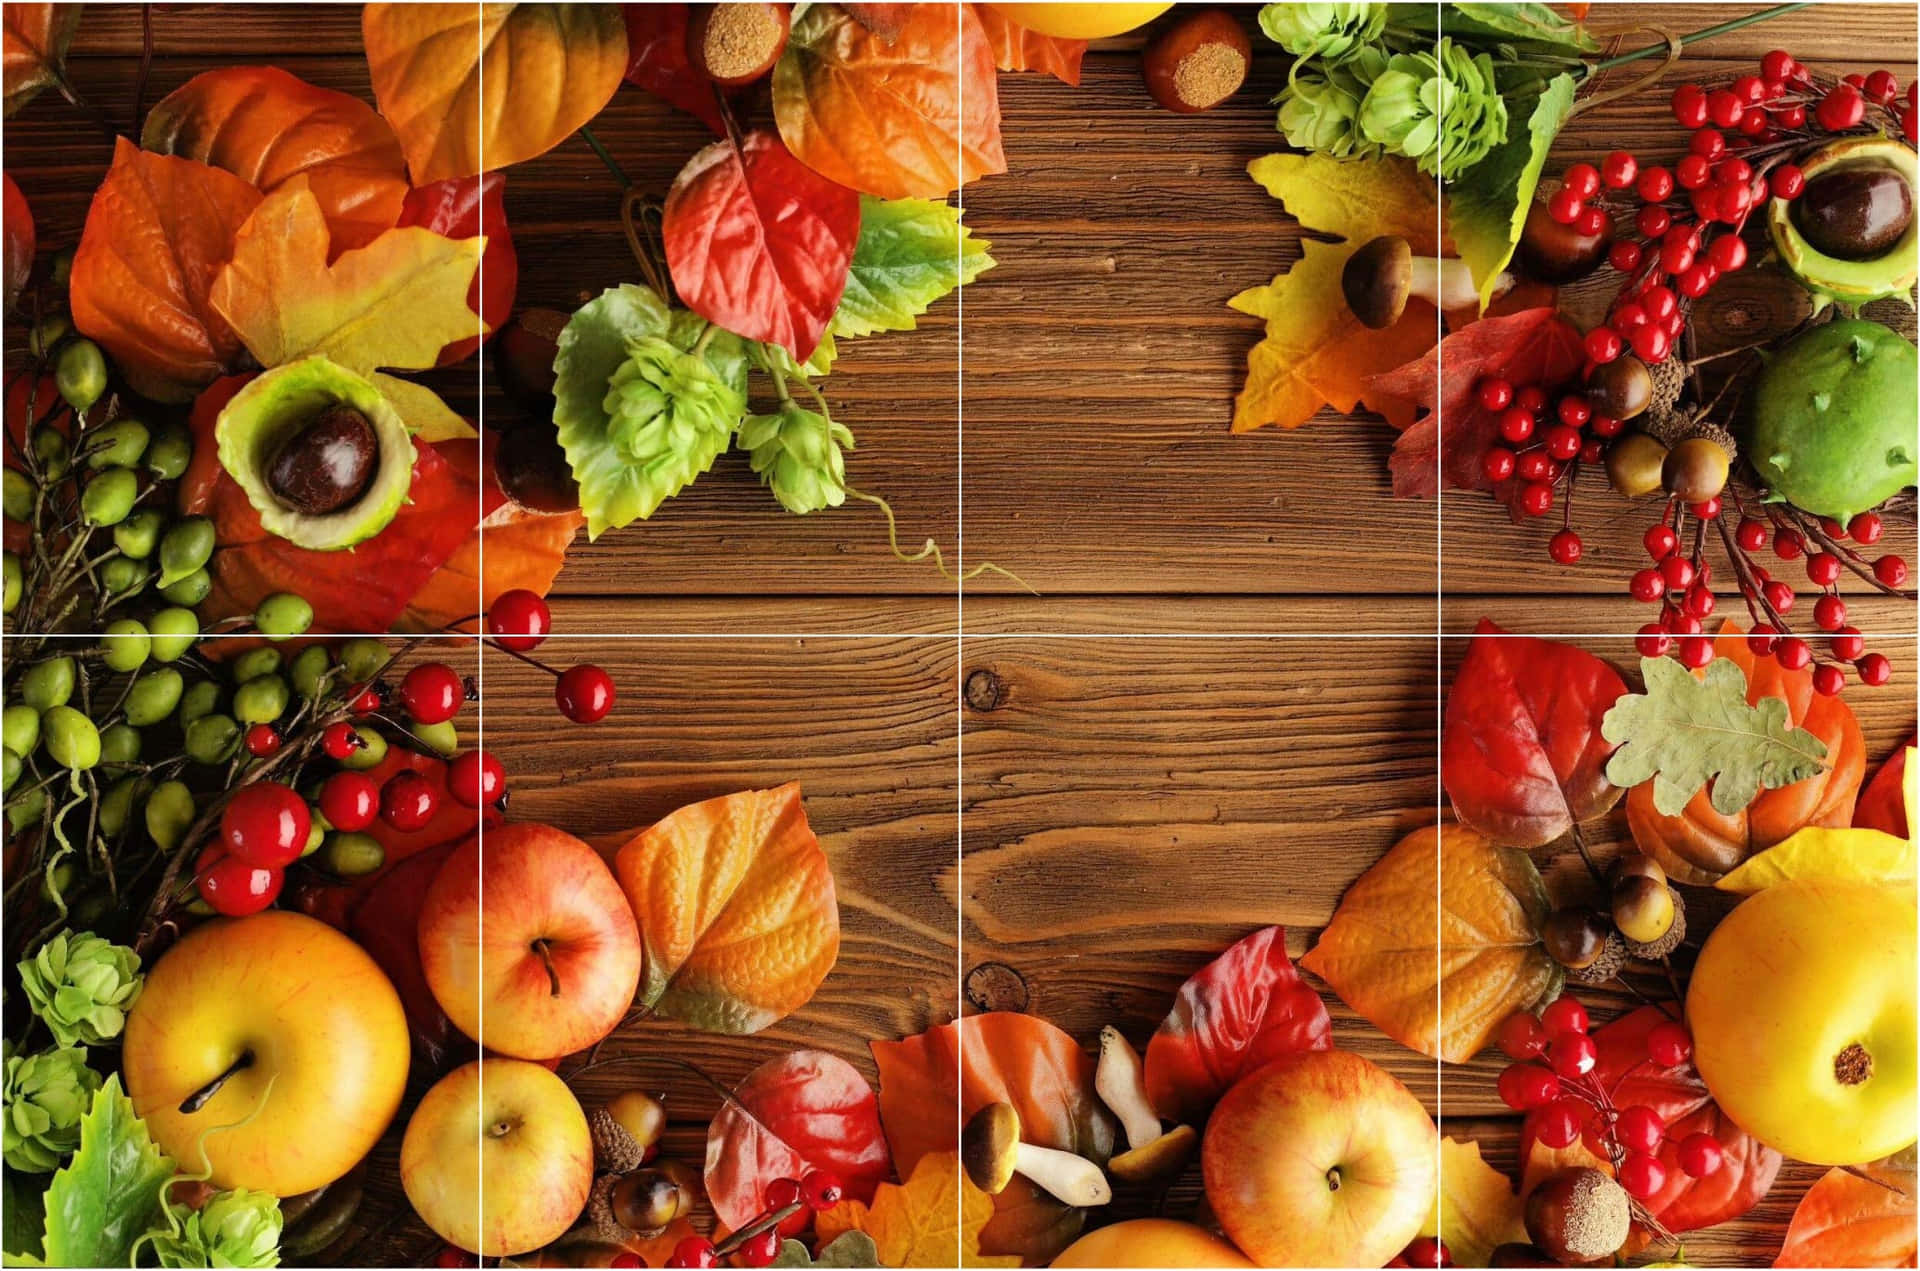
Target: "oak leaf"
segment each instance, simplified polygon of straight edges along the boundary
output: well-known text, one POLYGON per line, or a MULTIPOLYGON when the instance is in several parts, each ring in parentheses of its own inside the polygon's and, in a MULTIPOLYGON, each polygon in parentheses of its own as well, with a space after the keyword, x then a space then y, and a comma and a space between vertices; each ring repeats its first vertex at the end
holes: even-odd
POLYGON ((963 1173, 957 1152, 927 1153, 914 1165, 903 1184, 881 1183, 870 1205, 849 1199, 815 1216, 815 1236, 824 1247, 849 1231, 864 1232, 873 1238, 881 1264, 890 1267, 1018 1267, 1022 1260, 1017 1256, 991 1256, 980 1253, 980 1234, 994 1214, 994 1199, 974 1185, 963 1173))

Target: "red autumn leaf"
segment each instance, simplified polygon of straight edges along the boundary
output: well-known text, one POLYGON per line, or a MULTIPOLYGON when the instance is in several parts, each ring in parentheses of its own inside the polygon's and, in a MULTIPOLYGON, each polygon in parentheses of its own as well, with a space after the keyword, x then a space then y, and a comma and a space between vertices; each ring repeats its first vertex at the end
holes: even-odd
POLYGON ((1803 1195, 1790 1221, 1783 1247, 1772 1265, 1779 1267, 1879 1268, 1915 1266, 1920 1244, 1916 1237, 1916 1176, 1909 1156, 1899 1165, 1881 1163, 1861 1167, 1859 1173, 1845 1168, 1832 1168, 1803 1195))
MULTIPOLYGON (((1749 1212, 1769 1190, 1783 1162, 1779 1153, 1747 1135, 1714 1102, 1690 1061, 1675 1069, 1662 1068, 1647 1059, 1646 1038, 1653 1027, 1669 1017, 1659 1008, 1648 1005, 1593 1031, 1599 1055, 1592 1076, 1608 1093, 1615 1107, 1649 1106, 1668 1127, 1658 1155, 1667 1173, 1664 1187, 1644 1202, 1649 1214, 1668 1230, 1677 1233, 1713 1226, 1749 1212), (1716 1173, 1700 1179, 1690 1178, 1678 1164, 1678 1144, 1694 1133, 1710 1133, 1722 1143, 1723 1165, 1716 1173)), ((1531 1115, 1522 1133, 1522 1166, 1535 1146, 1533 1119, 1531 1115)), ((1598 1153, 1602 1149, 1590 1123, 1586 1135, 1586 1149, 1598 1153)))
POLYGON ((1627 687, 1618 672, 1600 658, 1568 644, 1505 634, 1484 618, 1447 694, 1442 744, 1442 779, 1460 822, 1499 844, 1526 849, 1544 845, 1613 805, 1623 792, 1606 780, 1603 768, 1614 747, 1600 736, 1602 718, 1627 687))
POLYGON ((1442 488, 1481 490, 1490 488, 1483 471, 1484 454, 1497 438, 1496 416, 1480 407, 1473 392, 1481 378, 1493 377, 1550 388, 1571 379, 1585 363, 1581 332, 1551 308, 1537 308, 1471 323, 1448 335, 1423 357, 1367 380, 1366 400, 1402 431, 1389 462, 1395 497, 1433 497, 1442 488))
POLYGON ((348 94, 310 84, 276 67, 238 66, 203 72, 153 106, 140 135, 145 150, 206 162, 243 178, 266 195, 291 178, 304 175, 324 214, 329 230, 332 256, 367 244, 395 223, 408 189, 405 159, 391 127, 371 106, 348 94))
POLYGON ((693 66, 686 52, 689 5, 682 3, 631 3, 623 5, 630 56, 625 80, 700 119, 718 135, 725 132, 712 79, 693 66))
POLYGON ((0 18, 0 76, 4 82, 4 115, 10 117, 48 85, 60 82, 61 67, 81 14, 81 5, 66 3, 7 3, 0 18))
MULTIPOLYGON (((488 338, 510 319, 518 278, 518 260, 504 209, 505 173, 496 171, 476 176, 445 180, 408 191, 396 223, 401 227, 418 226, 454 240, 484 235, 487 242, 468 293, 468 306, 485 321, 488 338)), ((477 350, 483 337, 474 336, 448 344, 439 357, 437 365, 446 366, 460 362, 477 350)))
POLYGON ((1889 756, 1860 791, 1851 822, 1854 827, 1878 829, 1898 837, 1907 837, 1911 831, 1907 821, 1904 792, 1905 773, 1909 749, 1916 745, 1916 738, 1910 737, 1889 756))
POLYGON ((409 497, 384 530, 350 550, 321 552, 305 549, 264 530, 244 491, 219 467, 213 433, 221 408, 252 377, 235 375, 212 385, 196 400, 191 419, 196 455, 178 490, 183 512, 208 515, 214 522, 218 547, 210 565, 214 589, 200 611, 209 620, 249 613, 270 593, 289 591, 302 595, 315 608, 315 632, 366 633, 387 631, 426 582, 472 534, 481 517, 480 489, 441 453, 478 446, 478 439, 418 445, 409 497))
MULTIPOLYGON (((962 1119, 993 1102, 1010 1102, 1021 1121, 1023 1142, 1070 1151, 1104 1165, 1114 1147, 1117 1126, 1094 1092, 1095 1061, 1069 1034, 1036 1017, 1007 1011, 970 1016, 899 1041, 878 1041, 870 1044, 880 1072, 879 1108, 897 1173, 906 1178, 924 1154, 958 1151, 958 1128, 953 1111, 957 1098, 962 1119)), ((980 1235, 983 1254, 1016 1254, 1043 1265, 1077 1236, 1085 1223, 1085 1211, 1065 1206, 1018 1177, 995 1198, 995 1215, 980 1235)))
POLYGON ((455 839, 412 855, 382 872, 377 882, 363 890, 344 930, 374 958, 399 994, 415 1047, 430 1072, 447 1066, 456 1048, 463 1053, 469 1045, 439 1005, 427 982, 419 951, 419 915, 429 887, 461 839, 455 839))
POLYGON ((36 247, 35 224, 27 201, 11 176, 0 177, 4 184, 4 301, 10 309, 31 273, 36 247))
POLYGON ((1019 25, 1007 17, 1001 9, 977 5, 969 5, 981 26, 992 49, 996 67, 1004 71, 1035 71, 1049 74, 1069 85, 1077 86, 1080 81, 1082 61, 1088 46, 1087 41, 1046 36, 1019 25))
POLYGON ((1244 1073, 1291 1052, 1332 1048, 1331 1019, 1318 993, 1306 985, 1287 953, 1283 927, 1261 929, 1239 941, 1182 984, 1170 1013, 1149 1042, 1145 1058, 1145 1076, 1149 1099, 1164 1119, 1198 1126, 1217 1099, 1244 1073))
POLYGON ((868 28, 835 5, 814 5, 793 22, 787 51, 773 70, 773 111, 782 139, 800 161, 834 182, 880 198, 926 197, 939 199, 976 177, 1005 171, 993 50, 970 6, 962 6, 957 19, 949 5, 908 4, 898 30, 889 37, 868 28))
POLYGON ((163 401, 186 401, 199 388, 243 364, 246 349, 208 299, 214 280, 231 255, 238 231, 262 197, 247 181, 202 162, 145 153, 123 138, 116 140, 114 163, 93 197, 72 267, 70 297, 75 327, 105 348, 137 391, 163 401))
POLYGON ((890 1156, 882 1132, 876 1097, 863 1076, 847 1061, 822 1051, 800 1050, 764 1062, 745 1078, 711 1122, 707 1140, 705 1180, 708 1197, 722 1224, 736 1229, 767 1209, 766 1188, 778 1178, 799 1179, 811 1169, 824 1169, 839 1177, 853 1198, 870 1202, 878 1185, 891 1174, 890 1156))
POLYGON ((737 144, 730 138, 714 142, 697 153, 680 172, 665 200, 661 235, 675 290, 690 309, 739 337, 784 346, 798 362, 809 358, 831 320, 845 286, 860 222, 859 195, 799 163, 773 131, 758 128, 737 144))

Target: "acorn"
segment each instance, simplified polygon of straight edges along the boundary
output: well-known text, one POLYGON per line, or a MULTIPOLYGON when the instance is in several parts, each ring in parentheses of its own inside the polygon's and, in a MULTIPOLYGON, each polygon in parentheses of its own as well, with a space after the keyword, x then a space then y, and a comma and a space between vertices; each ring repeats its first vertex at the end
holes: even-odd
POLYGON ((1593 961, 1580 968, 1566 967, 1567 979, 1586 986, 1597 986, 1614 978, 1624 967, 1628 959, 1628 945, 1618 932, 1609 930, 1601 944, 1600 951, 1593 961))
POLYGON ((1567 907, 1552 912, 1542 927, 1542 941, 1549 955, 1570 971, 1588 968, 1603 956, 1611 929, 1602 915, 1581 908, 1567 907))
POLYGON ((1583 1266, 1602 1261, 1615 1254, 1628 1239, 1631 1214, 1628 1194, 1618 1183, 1596 1168, 1581 1166, 1559 1170, 1540 1181, 1525 1200, 1524 1225, 1534 1245, 1558 1263, 1583 1266))
POLYGON ((606 1106, 594 1108, 588 1119, 597 1170, 605 1173, 624 1174, 639 1167, 646 1159, 646 1149, 606 1106))
POLYGON ((1665 443, 1645 432, 1632 432, 1619 437, 1606 451, 1605 462, 1609 480, 1616 492, 1626 498, 1638 498, 1660 490, 1662 468, 1668 453, 1665 443))
POLYGON ((1670 449, 1662 465, 1662 485, 1670 493, 1686 503, 1700 503, 1718 496, 1725 487, 1731 468, 1733 450, 1709 436, 1695 435, 1681 441, 1670 449))
POLYGON ((1625 852, 1614 860, 1609 868, 1607 876, 1610 885, 1616 887, 1625 879, 1632 877, 1649 877, 1663 884, 1669 881, 1664 868, 1652 858, 1639 852, 1625 852))
POLYGON ((612 1210, 611 1195, 613 1187, 620 1180, 618 1175, 602 1173, 596 1176, 591 1188, 588 1204, 574 1230, 574 1234, 583 1234, 596 1243, 623 1247, 632 1237, 633 1233, 619 1223, 612 1210))
POLYGON ((1684 900, 1678 889, 1668 886, 1672 909, 1671 921, 1664 933, 1652 941, 1638 942, 1631 939, 1626 940, 1627 951, 1634 957, 1646 961, 1657 961, 1669 955, 1684 941, 1687 931, 1684 900))

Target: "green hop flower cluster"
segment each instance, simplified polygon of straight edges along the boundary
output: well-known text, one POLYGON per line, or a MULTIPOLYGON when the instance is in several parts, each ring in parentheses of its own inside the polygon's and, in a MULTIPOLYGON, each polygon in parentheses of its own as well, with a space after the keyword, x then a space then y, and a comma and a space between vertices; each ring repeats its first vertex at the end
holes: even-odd
POLYGON ((177 1205, 170 1205, 172 1223, 152 1233, 152 1247, 162 1268, 270 1268, 278 1265, 283 1219, 277 1198, 270 1194, 240 1190, 216 1192, 199 1210, 177 1205))
POLYGON ((9 1055, 4 1062, 4 1125, 0 1132, 0 1154, 8 1167, 28 1173, 50 1173, 79 1145, 81 1120, 101 1082, 100 1076, 86 1066, 86 1052, 78 1047, 64 1046, 32 1055, 9 1055))
POLYGON ((1279 105, 1278 126, 1290 146, 1343 158, 1370 158, 1380 155, 1383 147, 1369 139, 1359 128, 1359 114, 1373 82, 1388 66, 1388 55, 1378 48, 1364 47, 1339 64, 1321 63, 1297 65, 1295 77, 1276 99, 1279 105))
POLYGON ((1472 167, 1505 137, 1508 120, 1505 104, 1498 90, 1490 55, 1477 54, 1443 37, 1435 53, 1417 52, 1392 55, 1385 70, 1373 81, 1358 113, 1358 127, 1367 139, 1384 150, 1416 161, 1422 171, 1450 180, 1472 167))
POLYGON ((627 358, 610 377, 602 405, 609 419, 608 438, 637 471, 644 493, 642 519, 706 471, 727 448, 746 408, 745 395, 723 377, 704 359, 659 336, 644 336, 627 343, 627 358))
POLYGON ((1385 3, 1284 3, 1264 4, 1259 14, 1258 22, 1265 35, 1298 59, 1319 58, 1335 64, 1357 49, 1379 40, 1387 23, 1388 7, 1385 3))
POLYGON ((750 452, 752 467, 784 507, 800 515, 843 504, 846 497, 844 451, 855 448, 854 436, 843 424, 789 401, 773 414, 748 416, 739 430, 739 444, 750 452))
POLYGON ((61 1046, 96 1045, 116 1037, 123 1031, 126 1011, 132 1006, 141 989, 140 958, 129 948, 114 944, 100 936, 63 930, 45 943, 34 956, 17 964, 24 990, 36 1014, 45 1022, 61 1046))

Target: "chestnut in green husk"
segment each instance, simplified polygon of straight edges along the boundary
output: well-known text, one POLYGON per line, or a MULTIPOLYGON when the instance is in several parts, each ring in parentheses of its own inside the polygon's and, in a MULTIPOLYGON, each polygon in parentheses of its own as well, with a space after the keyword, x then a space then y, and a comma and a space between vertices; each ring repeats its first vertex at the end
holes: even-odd
POLYGON ((1850 310, 1879 298, 1909 296, 1920 274, 1920 224, 1914 216, 1914 186, 1920 183, 1920 163, 1911 149, 1890 137, 1845 136, 1826 143, 1800 162, 1806 184, 1796 199, 1774 198, 1767 207, 1767 226, 1780 261, 1813 295, 1816 311, 1836 302, 1850 310))
POLYGON ((271 458, 266 474, 268 486, 281 502, 300 513, 317 516, 331 513, 359 498, 372 478, 378 443, 366 416, 349 405, 334 403, 323 408, 308 424, 287 436, 271 458))
POLYGON ((1902 237, 1913 216, 1913 196, 1907 180, 1892 168, 1873 165, 1856 165, 1837 168, 1814 177, 1791 207, 1792 220, 1806 241, 1818 251, 1843 261, 1871 260, 1885 253, 1902 237))

